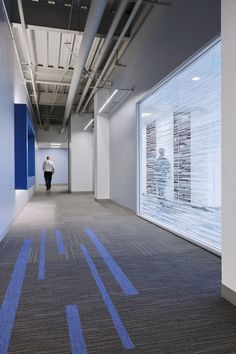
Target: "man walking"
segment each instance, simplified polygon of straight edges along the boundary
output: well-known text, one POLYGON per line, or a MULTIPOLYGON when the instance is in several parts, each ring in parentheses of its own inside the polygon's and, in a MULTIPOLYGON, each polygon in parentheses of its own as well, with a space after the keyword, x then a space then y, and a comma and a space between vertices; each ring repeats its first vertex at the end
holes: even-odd
POLYGON ((43 163, 44 179, 45 177, 46 190, 50 190, 51 188, 51 183, 52 175, 54 174, 55 168, 53 161, 52 160, 51 161, 49 156, 47 156, 47 158, 43 163))

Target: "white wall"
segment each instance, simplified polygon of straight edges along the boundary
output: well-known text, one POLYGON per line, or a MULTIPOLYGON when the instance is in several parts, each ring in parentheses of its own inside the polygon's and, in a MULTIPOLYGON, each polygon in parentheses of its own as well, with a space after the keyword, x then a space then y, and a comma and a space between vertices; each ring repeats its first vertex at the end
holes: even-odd
POLYGON ((236 162, 235 158, 236 146, 236 141, 235 136, 236 132, 235 105, 236 59, 236 43, 235 39, 236 33, 236 23, 235 18, 236 8, 236 4, 235 0, 222 0, 222 283, 236 293, 236 254, 235 219, 236 187, 235 189, 236 171, 236 162))
POLYGON ((110 121, 107 115, 97 113, 103 104, 104 100, 106 101, 109 97, 109 90, 101 90, 96 93, 94 100, 94 117, 95 121, 94 126, 94 141, 95 145, 94 152, 94 193, 96 199, 110 199, 110 162, 109 135, 110 121))
POLYGON ((46 158, 48 155, 54 163, 55 167, 55 172, 52 178, 52 184, 68 184, 68 149, 56 148, 51 148, 49 149, 45 148, 39 148, 38 151, 36 161, 36 178, 37 184, 45 184, 44 177, 42 169, 43 161, 47 159, 46 158))
POLYGON ((81 117, 79 115, 75 115, 71 118, 70 123, 70 127, 69 158, 70 162, 69 167, 69 188, 71 192, 91 192, 93 189, 93 143, 92 132, 89 130, 85 131, 83 130, 86 125, 92 117, 88 114, 86 114, 81 117))
POLYGON ((129 95, 125 101, 121 104, 111 116, 110 129, 110 187, 111 199, 135 210, 136 189, 136 101, 140 98, 150 89, 172 71, 205 45, 217 35, 220 33, 220 0, 206 0, 202 1, 190 0, 173 0, 170 7, 155 6, 146 20, 143 26, 134 39, 126 52, 120 61, 128 67, 117 69, 114 73, 112 79, 114 88, 134 88, 133 93, 129 95))
POLYGON ((14 150, 14 103, 28 103, 27 96, 17 61, 9 28, 3 10, 2 2, 0 2, 0 46, 1 50, 0 61, 0 76, 1 80, 0 91, 0 159, 1 163, 0 184, 0 240, 4 237, 16 215, 22 208, 32 195, 34 189, 33 186, 30 190, 21 192, 15 191, 14 150))

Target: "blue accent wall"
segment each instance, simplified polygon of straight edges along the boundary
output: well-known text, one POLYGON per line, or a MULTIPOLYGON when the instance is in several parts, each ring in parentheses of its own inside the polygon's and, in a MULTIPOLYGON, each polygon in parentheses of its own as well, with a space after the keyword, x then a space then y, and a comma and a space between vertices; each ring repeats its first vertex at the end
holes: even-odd
POLYGON ((19 189, 24 190, 28 189, 35 184, 35 134, 31 124, 30 116, 26 104, 15 104, 15 189, 19 189))

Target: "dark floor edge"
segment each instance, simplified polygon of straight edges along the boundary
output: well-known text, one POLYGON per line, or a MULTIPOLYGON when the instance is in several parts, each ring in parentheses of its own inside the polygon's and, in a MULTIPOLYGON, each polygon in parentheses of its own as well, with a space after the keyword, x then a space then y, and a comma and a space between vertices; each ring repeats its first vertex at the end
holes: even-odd
POLYGON ((230 302, 235 306, 236 306, 236 292, 229 288, 223 284, 222 283, 221 293, 222 297, 226 299, 226 300, 230 302))
POLYGON ((108 202, 112 204, 120 207, 128 211, 134 213, 132 214, 136 214, 136 211, 133 209, 123 205, 111 199, 100 199, 94 198, 96 202, 100 203, 104 202, 108 202))
POLYGON ((136 215, 141 218, 168 232, 177 237, 179 237, 185 240, 186 241, 191 243, 201 248, 206 251, 211 253, 219 257, 221 257, 221 252, 216 249, 214 249, 206 244, 204 243, 202 243, 195 239, 191 238, 186 235, 182 233, 176 232, 178 231, 173 231, 172 229, 165 226, 159 223, 155 220, 150 217, 148 217, 137 212, 136 215))
POLYGON ((15 220, 11 220, 8 225, 4 228, 0 234, 0 242, 2 241, 12 226, 14 221, 15 220))
POLYGON ((81 193, 81 195, 92 194, 95 192, 91 191, 74 191, 69 188, 68 187, 68 192, 72 194, 76 194, 80 195, 81 193))

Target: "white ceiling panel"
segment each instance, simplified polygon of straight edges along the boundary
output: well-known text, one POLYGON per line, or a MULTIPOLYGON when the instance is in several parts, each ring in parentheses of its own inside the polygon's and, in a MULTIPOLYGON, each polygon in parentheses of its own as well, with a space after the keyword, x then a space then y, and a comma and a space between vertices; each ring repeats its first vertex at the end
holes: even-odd
POLYGON ((37 63, 38 65, 42 65, 46 67, 48 66, 48 32, 44 31, 35 31, 35 43, 36 57, 37 63))
POLYGON ((27 63, 27 60, 26 55, 24 49, 23 39, 22 35, 21 30, 20 28, 13 28, 13 34, 15 39, 17 50, 21 63, 27 63))
MULTIPOLYGON (((45 110, 47 106, 51 107, 46 115, 52 119, 62 119, 63 106, 65 106, 68 95, 76 61, 78 57, 83 35, 82 33, 78 32, 65 31, 64 33, 60 30, 36 27, 31 26, 27 28, 27 38, 31 61, 34 74, 34 78, 38 94, 38 102, 41 108, 45 110), (56 107, 60 107, 61 110, 58 114, 56 107)), ((24 74, 33 103, 36 101, 32 96, 32 84, 26 55, 26 51, 21 30, 21 25, 17 24, 13 24, 13 32, 24 74)), ((85 68, 91 71, 98 56, 104 43, 104 38, 95 38, 88 57, 85 68)), ((75 100, 79 98, 79 93, 86 81, 83 73, 75 100)))
POLYGON ((60 55, 61 47, 61 34, 56 32, 48 32, 48 65, 54 67, 54 68, 58 68, 58 64, 60 55))

